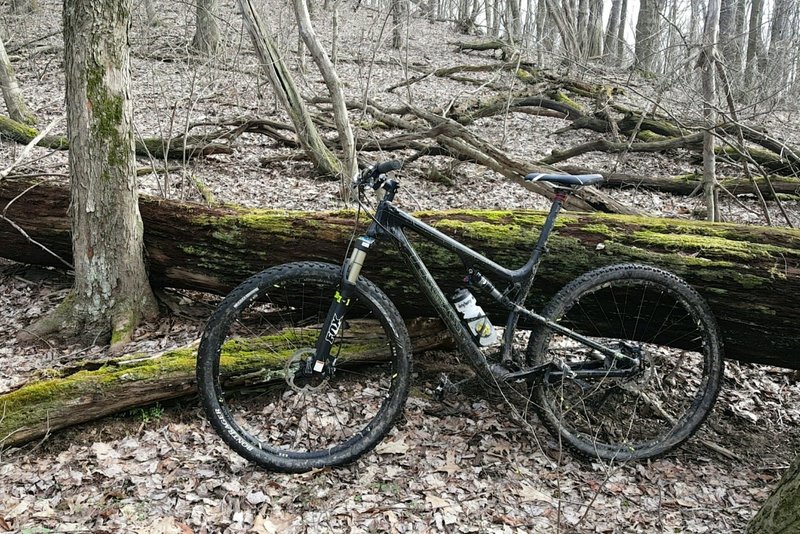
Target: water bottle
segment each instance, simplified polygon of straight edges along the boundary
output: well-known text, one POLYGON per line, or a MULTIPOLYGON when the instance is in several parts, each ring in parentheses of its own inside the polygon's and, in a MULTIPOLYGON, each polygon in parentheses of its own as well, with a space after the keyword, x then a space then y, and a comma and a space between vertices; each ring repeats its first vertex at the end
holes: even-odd
POLYGON ((480 346, 485 347, 492 345, 497 341, 497 332, 484 312, 481 307, 477 305, 475 298, 469 290, 462 288, 457 290, 452 299, 454 305, 457 311, 461 314, 463 322, 475 340, 480 346))

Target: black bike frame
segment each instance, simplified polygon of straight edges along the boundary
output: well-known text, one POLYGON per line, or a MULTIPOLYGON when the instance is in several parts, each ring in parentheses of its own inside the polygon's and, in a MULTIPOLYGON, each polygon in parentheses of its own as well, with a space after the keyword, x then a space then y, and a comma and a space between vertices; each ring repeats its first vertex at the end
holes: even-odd
MULTIPOLYGON (((322 329, 315 356, 309 363, 317 371, 321 371, 330 357, 330 349, 341 324, 368 249, 376 239, 389 239, 395 243, 401 255, 413 273, 422 291, 452 334, 460 349, 469 359, 476 371, 482 374, 488 368, 483 353, 474 341, 458 315, 409 241, 404 230, 410 230, 424 238, 456 254, 463 263, 471 281, 509 311, 501 349, 501 361, 506 362, 511 360, 512 337, 520 314, 597 350, 605 356, 627 360, 631 358, 611 348, 602 345, 525 308, 524 304, 534 279, 548 239, 553 229, 556 218, 569 192, 559 188, 530 258, 523 266, 515 270, 507 269, 393 205, 390 200, 381 200, 365 235, 359 238, 350 257, 343 266, 341 286, 322 329), (481 269, 509 285, 506 292, 499 292, 481 271, 481 269), (515 292, 513 300, 506 296, 515 292)), ((529 369, 521 373, 513 373, 514 378, 524 378, 541 371, 529 369)))

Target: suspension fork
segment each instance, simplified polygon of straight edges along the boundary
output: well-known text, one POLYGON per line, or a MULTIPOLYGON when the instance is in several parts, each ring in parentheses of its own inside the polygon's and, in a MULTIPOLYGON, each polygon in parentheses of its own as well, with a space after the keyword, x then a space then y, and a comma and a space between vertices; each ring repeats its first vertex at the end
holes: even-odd
POLYGON ((356 284, 368 250, 376 239, 365 234, 356 240, 350 257, 345 262, 342 268, 342 279, 333 297, 333 301, 320 331, 313 358, 309 358, 306 364, 305 374, 309 375, 313 373, 321 373, 335 363, 335 357, 331 358, 331 349, 344 323, 345 317, 351 301, 355 294, 356 284))

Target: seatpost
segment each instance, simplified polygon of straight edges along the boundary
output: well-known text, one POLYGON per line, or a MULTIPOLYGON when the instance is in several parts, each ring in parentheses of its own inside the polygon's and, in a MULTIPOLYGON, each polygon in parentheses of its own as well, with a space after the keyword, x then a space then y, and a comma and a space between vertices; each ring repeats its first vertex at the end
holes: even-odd
POLYGON ((544 223, 536 244, 532 252, 531 259, 535 269, 542 255, 546 249, 546 244, 554 226, 555 221, 564 203, 568 196, 568 190, 561 188, 557 188, 551 206, 549 213, 544 223))

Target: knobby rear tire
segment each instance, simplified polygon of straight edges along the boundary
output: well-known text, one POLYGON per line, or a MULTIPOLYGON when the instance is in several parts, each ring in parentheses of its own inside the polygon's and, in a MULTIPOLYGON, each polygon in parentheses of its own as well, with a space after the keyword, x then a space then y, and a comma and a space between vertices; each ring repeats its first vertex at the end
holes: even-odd
POLYGON ((363 277, 359 278, 345 321, 339 329, 331 356, 338 357, 335 375, 319 383, 307 384, 288 381, 313 351, 322 325, 340 281, 342 268, 335 265, 313 262, 299 262, 270 268, 246 280, 224 299, 208 321, 198 350, 197 373, 198 389, 206 415, 216 431, 230 447, 243 457, 267 469, 283 472, 301 472, 320 467, 350 463, 377 445, 390 430, 401 413, 408 395, 411 376, 411 345, 407 331, 398 311, 382 291, 363 277))
MULTIPOLYGON (((542 312, 544 316, 605 345, 614 345, 642 358, 645 366, 638 375, 624 378, 600 377, 579 380, 556 374, 533 385, 532 404, 545 426, 564 444, 581 455, 615 461, 643 459, 662 455, 678 446, 694 434, 710 412, 719 392, 723 371, 722 347, 714 317, 703 298, 683 280, 669 272, 649 266, 628 264, 603 267, 580 276, 558 292, 542 312)), ((527 354, 529 363, 536 365, 559 359, 574 368, 586 361, 598 361, 597 353, 545 327, 539 327, 531 333, 527 354)))

